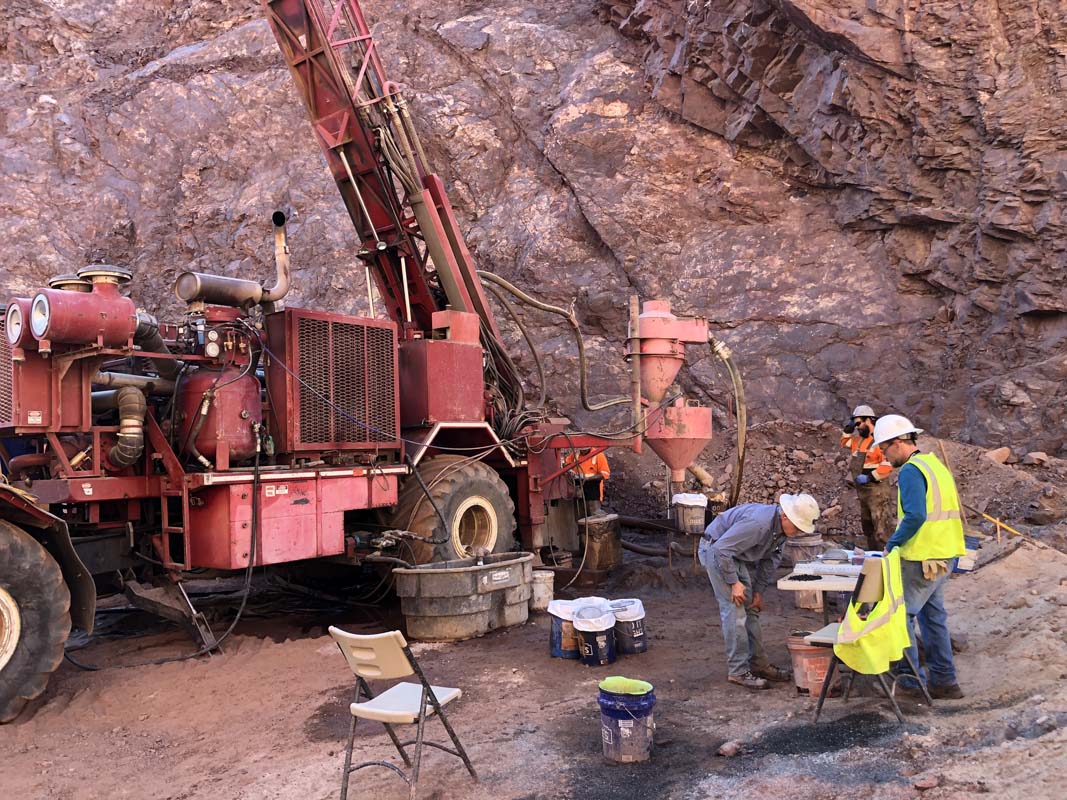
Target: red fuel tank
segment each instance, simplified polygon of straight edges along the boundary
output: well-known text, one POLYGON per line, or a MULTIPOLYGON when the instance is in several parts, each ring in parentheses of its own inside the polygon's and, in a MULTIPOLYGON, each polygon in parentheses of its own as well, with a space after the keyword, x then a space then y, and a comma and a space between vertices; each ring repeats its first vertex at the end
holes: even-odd
POLYGON ((256 438, 252 425, 263 422, 259 380, 253 374, 243 375, 240 367, 228 367, 220 370, 201 368, 180 380, 178 406, 181 417, 178 440, 186 454, 192 454, 190 444, 194 444, 197 451, 221 468, 252 458, 255 454, 256 438), (200 423, 203 401, 210 391, 213 395, 206 417, 200 423))

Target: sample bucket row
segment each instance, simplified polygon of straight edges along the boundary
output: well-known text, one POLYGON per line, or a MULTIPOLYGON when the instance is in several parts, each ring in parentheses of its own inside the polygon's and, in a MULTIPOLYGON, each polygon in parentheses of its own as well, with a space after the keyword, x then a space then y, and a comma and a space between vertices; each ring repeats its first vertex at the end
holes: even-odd
POLYGON ((607 600, 596 596, 572 601, 553 600, 548 609, 552 623, 550 634, 550 653, 552 657, 581 660, 590 667, 614 663, 618 654, 635 654, 647 651, 647 635, 643 605, 639 599, 607 600))

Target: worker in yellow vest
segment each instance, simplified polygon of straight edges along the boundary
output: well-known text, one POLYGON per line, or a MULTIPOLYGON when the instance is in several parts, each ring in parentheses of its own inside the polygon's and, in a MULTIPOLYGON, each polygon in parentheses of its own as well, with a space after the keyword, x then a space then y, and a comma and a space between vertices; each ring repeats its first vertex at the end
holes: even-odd
MULTIPOLYGON (((925 651, 925 676, 931 696, 936 699, 956 699, 964 697, 958 684, 944 602, 946 584, 958 557, 966 553, 960 501, 954 478, 945 465, 932 454, 921 453, 916 438, 922 431, 901 415, 886 415, 876 421, 873 438, 893 467, 899 469, 898 490, 898 524, 886 547, 886 553, 899 549, 904 597, 912 638, 909 650, 913 663, 918 664, 918 652, 914 637, 914 621, 918 621, 925 651)), ((897 684, 906 694, 918 693, 918 687, 905 676, 897 684)))

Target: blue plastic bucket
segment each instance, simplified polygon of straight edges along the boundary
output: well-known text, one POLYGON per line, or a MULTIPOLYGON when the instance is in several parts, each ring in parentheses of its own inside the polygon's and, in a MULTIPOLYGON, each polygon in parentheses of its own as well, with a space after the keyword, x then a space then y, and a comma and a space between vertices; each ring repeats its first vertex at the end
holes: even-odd
POLYGON ((617 763, 635 763, 649 760, 653 743, 654 725, 653 711, 656 701, 654 690, 638 695, 618 694, 600 689, 598 699, 601 712, 603 753, 608 760, 617 763))
POLYGON ((579 659, 581 655, 581 641, 571 621, 554 615, 550 615, 551 622, 550 637, 550 655, 557 658, 570 659, 579 659))
POLYGON ((581 639, 581 661, 588 666, 601 666, 614 663, 616 659, 615 634, 614 627, 601 631, 577 631, 581 639))

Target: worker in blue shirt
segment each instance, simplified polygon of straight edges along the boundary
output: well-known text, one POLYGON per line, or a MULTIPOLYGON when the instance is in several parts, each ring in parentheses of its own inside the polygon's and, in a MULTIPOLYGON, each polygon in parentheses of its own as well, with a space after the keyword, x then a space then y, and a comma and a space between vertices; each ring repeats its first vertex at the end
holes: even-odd
MULTIPOLYGON (((887 415, 877 420, 873 439, 894 468, 899 468, 898 487, 898 526, 886 545, 887 553, 899 548, 904 592, 911 639, 909 650, 913 663, 918 664, 918 651, 915 636, 915 621, 919 626, 924 646, 925 668, 920 667, 932 698, 955 699, 964 697, 957 680, 944 599, 946 584, 958 557, 966 553, 960 501, 954 478, 945 465, 933 455, 922 453, 917 445, 919 430, 907 418, 897 415, 887 415)), ((897 684, 906 693, 919 694, 914 680, 904 676, 897 684)))
POLYGON ((751 690, 769 689, 769 681, 789 681, 791 673, 770 663, 764 650, 760 620, 763 607, 762 594, 771 583, 782 556, 785 538, 813 533, 820 512, 817 502, 808 494, 783 494, 777 504, 745 504, 729 509, 718 516, 706 529, 698 550, 699 561, 706 569, 719 608, 728 666, 728 681, 751 690))

